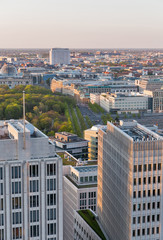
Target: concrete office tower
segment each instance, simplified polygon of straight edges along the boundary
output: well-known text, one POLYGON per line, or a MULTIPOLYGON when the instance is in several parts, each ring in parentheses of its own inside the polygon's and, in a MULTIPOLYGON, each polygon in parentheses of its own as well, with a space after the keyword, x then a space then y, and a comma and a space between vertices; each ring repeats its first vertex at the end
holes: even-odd
POLYGON ((50 65, 61 64, 70 64, 70 50, 67 48, 52 48, 49 53, 50 63, 50 65))
POLYGON ((163 148, 163 137, 153 132, 147 128, 139 124, 135 121, 130 122, 120 122, 119 126, 115 126, 109 122, 107 124, 107 131, 99 130, 98 181, 98 196, 97 211, 99 219, 110 240, 154 240, 163 240, 163 220, 162 216, 163 210, 162 185, 162 170, 163 148))
POLYGON ((54 145, 49 141, 47 136, 26 121, 24 133, 23 121, 19 120, 10 120, 8 121, 0 121, 0 204, 0 240, 9 240, 13 239, 26 240, 30 240, 34 239, 41 240, 63 240, 63 229, 62 186, 62 160, 56 155, 54 145))
POLYGON ((74 210, 85 209, 91 209, 95 212, 96 212, 97 198, 97 166, 91 166, 79 166, 78 167, 66 166, 63 167, 63 175, 64 173, 63 182, 63 234, 64 240, 70 240, 74 239, 74 210))

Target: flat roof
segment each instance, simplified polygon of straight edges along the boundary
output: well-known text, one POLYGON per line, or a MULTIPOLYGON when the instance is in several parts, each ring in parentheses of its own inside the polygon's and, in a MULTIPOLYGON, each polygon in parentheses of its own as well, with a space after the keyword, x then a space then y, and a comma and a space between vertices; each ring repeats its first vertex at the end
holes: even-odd
POLYGON ((97 166, 81 166, 79 167, 74 167, 77 171, 82 172, 88 172, 97 171, 97 166))
POLYGON ((93 212, 88 209, 84 210, 81 210, 77 211, 78 213, 85 221, 94 231, 102 240, 106 240, 106 239, 96 219, 95 214, 93 214, 93 212))

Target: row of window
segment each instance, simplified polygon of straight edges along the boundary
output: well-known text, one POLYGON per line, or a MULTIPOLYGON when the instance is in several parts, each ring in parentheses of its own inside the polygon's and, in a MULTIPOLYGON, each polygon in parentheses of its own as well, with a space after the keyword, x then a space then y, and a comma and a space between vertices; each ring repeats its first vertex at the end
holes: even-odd
POLYGON ((148 171, 152 171, 153 168, 153 170, 153 171, 160 170, 161 170, 161 163, 157 163, 159 164, 153 164, 153 167, 152 166, 152 164, 137 165, 134 165, 133 171, 136 172, 142 172, 143 169, 144 172, 148 171))
POLYGON ((134 184, 135 187, 138 183, 138 185, 144 184, 144 185, 148 183, 149 184, 154 183, 152 184, 160 183, 161 182, 161 178, 159 175, 158 177, 154 176, 152 180, 152 177, 150 177, 146 178, 148 177, 140 178, 136 179, 138 178, 134 178, 134 182, 133 180, 134 184))
POLYGON ((134 191, 133 194, 133 198, 136 199, 134 198, 148 197, 156 196, 160 196, 160 189, 155 190, 155 189, 151 190, 146 190, 148 191, 144 190, 142 191, 144 192, 138 191, 139 192, 134 191))
POLYGON ((136 222, 136 217, 133 217, 133 224, 150 223, 148 222, 159 222, 160 220, 160 214, 156 214, 158 215, 149 215, 140 217, 140 216, 137 217, 137 221, 136 222))
POLYGON ((137 237, 136 236, 137 233, 137 236, 141 236, 142 234, 142 236, 146 235, 150 235, 153 234, 151 235, 158 234, 159 234, 159 227, 155 227, 157 228, 153 227, 150 229, 151 228, 144 229, 146 228, 142 229, 142 231, 139 229, 136 230, 138 231, 134 230, 133 231, 133 235, 132 233, 133 237, 137 237))
POLYGON ((140 211, 144 210, 142 211, 156 209, 160 209, 160 202, 155 202, 149 203, 151 202, 147 203, 144 203, 140 204, 142 203, 137 204, 133 204, 133 209, 134 213, 136 211, 140 211))

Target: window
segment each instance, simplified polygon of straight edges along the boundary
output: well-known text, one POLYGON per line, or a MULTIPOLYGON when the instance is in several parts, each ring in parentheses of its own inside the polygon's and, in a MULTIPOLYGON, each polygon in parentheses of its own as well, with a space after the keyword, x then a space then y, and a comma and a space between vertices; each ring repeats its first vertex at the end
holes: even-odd
POLYGON ((12 194, 16 194, 21 193, 21 182, 12 182, 12 194))
POLYGON ((153 184, 157 183, 156 182, 156 177, 153 177, 153 184))
POLYGON ((139 185, 141 185, 141 178, 139 178, 139 185))
POLYGON ((135 237, 135 230, 133 230, 133 237, 135 237))
POLYGON ((160 221, 160 215, 158 213, 157 217, 157 221, 160 221))
POLYGON ((22 219, 21 214, 21 212, 16 212, 12 214, 12 220, 13 224, 21 224, 22 220, 20 219, 22 219))
POLYGON ((133 217, 133 224, 137 223, 136 222, 136 217, 133 217))
POLYGON ((143 180, 143 184, 146 184, 146 178, 144 176, 143 180))
POLYGON ((38 222, 39 220, 39 210, 32 210, 34 211, 30 211, 30 220, 31 224, 33 222, 38 222))
POLYGON ((47 197, 47 205, 49 206, 56 205, 56 194, 48 194, 47 197))
POLYGON ((56 179, 47 179, 47 190, 50 191, 56 190, 56 179))
POLYGON ((137 165, 134 165, 134 172, 137 172, 137 165))
POLYGON ((136 198, 136 191, 134 191, 133 194, 133 198, 136 198))
POLYGON ((49 209, 47 210, 48 214, 48 220, 55 220, 56 218, 56 209, 55 208, 53 209, 49 209))
POLYGON ((137 223, 140 224, 140 217, 137 218, 137 223))
POLYGON ((21 167, 19 166, 13 166, 12 169, 12 179, 22 178, 21 177, 21 167))
POLYGON ((138 171, 141 172, 142 170, 142 165, 138 165, 138 171))
POLYGON ((155 228, 153 226, 152 230, 152 234, 155 234, 155 228))
POLYGON ((145 229, 142 229, 142 234, 144 237, 145 233, 145 229))
POLYGON ((16 227, 18 228, 13 228, 13 239, 18 239, 22 238, 22 228, 20 227, 16 227))
POLYGON ((153 169, 155 172, 156 168, 156 164, 153 164, 153 169))
POLYGON ((148 171, 151 171, 151 164, 148 164, 148 171))
POLYGON ((160 202, 157 202, 157 209, 160 209, 160 202))
POLYGON ((158 166, 158 170, 161 170, 161 163, 159 163, 158 166))
POLYGON ((141 211, 141 204, 138 204, 138 211, 141 211))
POLYGON ((150 228, 147 228, 147 235, 150 235, 150 228))
POLYGON ((133 207, 133 211, 136 211, 136 204, 134 204, 133 207))
POLYGON ((31 237, 35 237, 39 236, 39 225, 32 225, 34 226, 30 226, 30 235, 31 237))
POLYGON ((146 210, 146 205, 147 204, 143 203, 143 210, 146 210))
POLYGON ((20 209, 21 207, 21 197, 13 197, 12 200, 12 209, 20 209))
POLYGON ((155 202, 152 203, 152 208, 155 209, 155 202))
POLYGON ((4 168, 0 167, 0 180, 4 179, 3 178, 3 169, 4 168))
POLYGON ((31 208, 36 207, 40 206, 39 205, 39 196, 37 195, 33 195, 35 196, 30 196, 30 206, 31 208))
POLYGON ((134 187, 136 184, 136 178, 134 178, 134 187))
POLYGON ((148 204, 147 207, 148 205, 148 210, 150 210, 150 206, 151 206, 149 202, 148 204))
POLYGON ((160 183, 160 176, 158 176, 158 183, 160 183))
POLYGON ((3 199, 0 199, 0 210, 3 210, 3 199))
POLYGON ((147 171, 147 167, 146 163, 143 167, 143 171, 146 172, 147 171))
POLYGON ((142 217, 142 222, 145 223, 145 216, 142 217))
POLYGON ((148 190, 148 197, 150 197, 150 190, 148 190))
POLYGON ((151 177, 148 177, 148 184, 152 183, 151 182, 151 177))
POLYGON ((152 222, 155 222, 155 215, 152 215, 152 222))
POLYGON ((47 176, 52 176, 56 174, 56 165, 54 164, 47 164, 47 176))
POLYGON ((138 191, 138 198, 141 198, 141 191, 138 191))
POLYGON ((156 228, 156 233, 159 234, 159 227, 156 228))
POLYGON ((38 192, 39 190, 39 181, 37 180, 31 180, 30 183, 30 192, 38 192))
POLYGON ((160 189, 157 190, 157 195, 160 196, 160 189))
POLYGON ((38 177, 39 176, 38 169, 38 165, 30 165, 30 177, 38 177))
POLYGON ((48 224, 48 235, 52 235, 56 234, 56 223, 50 223, 52 224, 48 224))
POLYGON ((155 189, 153 189, 153 196, 155 196, 155 189))
POLYGON ((146 190, 144 190, 143 193, 143 197, 146 197, 146 190))
POLYGON ((147 222, 150 222, 150 215, 148 215, 147 218, 147 222))

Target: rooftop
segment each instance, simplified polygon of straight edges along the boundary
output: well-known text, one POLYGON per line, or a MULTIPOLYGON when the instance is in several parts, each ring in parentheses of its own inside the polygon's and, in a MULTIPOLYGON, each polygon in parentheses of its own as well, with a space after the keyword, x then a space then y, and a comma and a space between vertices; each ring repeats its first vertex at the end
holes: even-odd
POLYGON ((75 167, 76 170, 80 172, 88 172, 97 171, 97 166, 81 166, 79 167, 75 167))
POLYGON ((118 126, 124 133, 128 135, 132 138, 134 142, 145 141, 155 141, 153 140, 163 139, 159 134, 152 131, 146 127, 137 123, 137 121, 133 120, 134 121, 129 121, 125 122, 121 120, 119 125, 118 126))
POLYGON ((88 210, 79 210, 78 213, 87 223, 96 233, 102 240, 106 240, 106 239, 97 221, 95 216, 92 211, 88 210))

